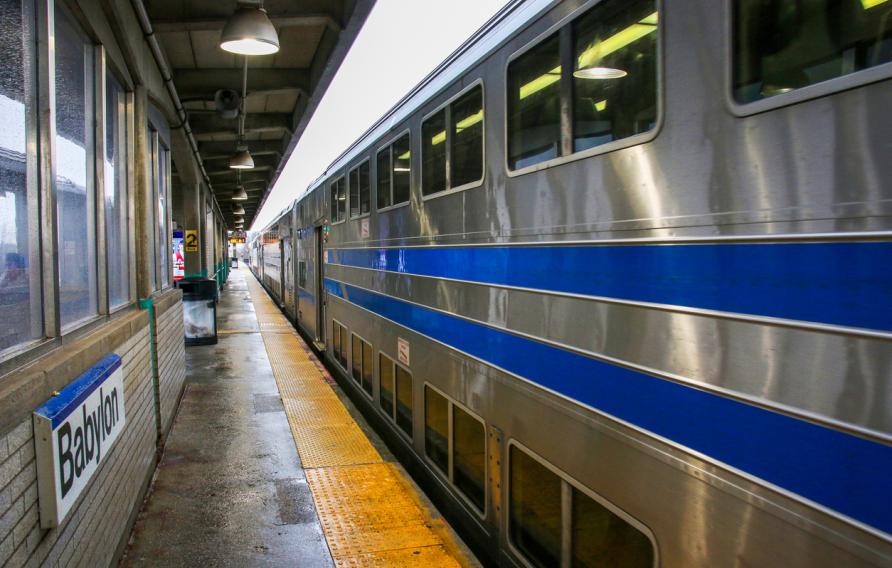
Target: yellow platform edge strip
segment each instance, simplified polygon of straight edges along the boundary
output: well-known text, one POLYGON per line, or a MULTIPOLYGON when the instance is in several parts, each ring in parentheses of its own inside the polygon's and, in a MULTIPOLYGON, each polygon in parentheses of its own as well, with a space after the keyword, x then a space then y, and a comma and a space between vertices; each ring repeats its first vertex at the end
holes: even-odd
POLYGON ((256 280, 246 278, 259 327, 295 442, 317 510, 325 537, 336 566, 353 567, 477 566, 457 543, 448 525, 442 518, 433 516, 404 470, 394 464, 384 462, 335 392, 327 383, 308 349, 256 280))

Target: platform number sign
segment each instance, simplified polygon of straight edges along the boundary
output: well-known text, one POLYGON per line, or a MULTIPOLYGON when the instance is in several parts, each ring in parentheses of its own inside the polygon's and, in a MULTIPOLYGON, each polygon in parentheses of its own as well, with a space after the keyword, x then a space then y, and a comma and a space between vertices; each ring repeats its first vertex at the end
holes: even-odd
POLYGON ((410 345, 408 341, 402 338, 398 338, 398 356, 399 362, 406 366, 410 366, 410 345))
POLYGON ((186 252, 198 252, 198 247, 199 243, 197 230, 186 230, 185 235, 185 248, 186 252))

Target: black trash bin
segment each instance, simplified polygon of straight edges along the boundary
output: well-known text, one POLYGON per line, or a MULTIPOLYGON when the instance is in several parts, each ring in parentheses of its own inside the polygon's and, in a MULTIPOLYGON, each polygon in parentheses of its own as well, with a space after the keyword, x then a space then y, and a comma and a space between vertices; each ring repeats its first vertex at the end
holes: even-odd
POLYGON ((178 280, 177 285, 183 292, 184 324, 186 345, 208 345, 217 343, 216 307, 217 284, 215 279, 206 277, 190 277, 178 280))

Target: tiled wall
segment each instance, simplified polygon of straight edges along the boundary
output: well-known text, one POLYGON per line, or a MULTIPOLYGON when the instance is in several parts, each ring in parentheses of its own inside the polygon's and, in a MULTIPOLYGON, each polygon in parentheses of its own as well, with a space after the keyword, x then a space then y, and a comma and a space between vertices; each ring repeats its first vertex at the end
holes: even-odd
POLYGON ((166 434, 169 430, 177 409, 184 384, 186 372, 184 362, 185 357, 183 311, 182 301, 176 303, 164 312, 156 314, 157 349, 159 376, 159 391, 161 426, 162 433, 166 434))

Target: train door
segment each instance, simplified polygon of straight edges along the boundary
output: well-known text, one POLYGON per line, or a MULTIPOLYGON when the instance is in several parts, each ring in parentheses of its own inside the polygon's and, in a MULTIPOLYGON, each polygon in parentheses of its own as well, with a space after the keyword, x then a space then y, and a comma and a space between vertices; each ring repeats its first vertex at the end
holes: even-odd
POLYGON ((325 301, 324 278, 324 252, 323 227, 316 226, 314 232, 315 279, 316 311, 316 340, 317 346, 324 346, 325 342, 325 317, 324 313, 325 301))

